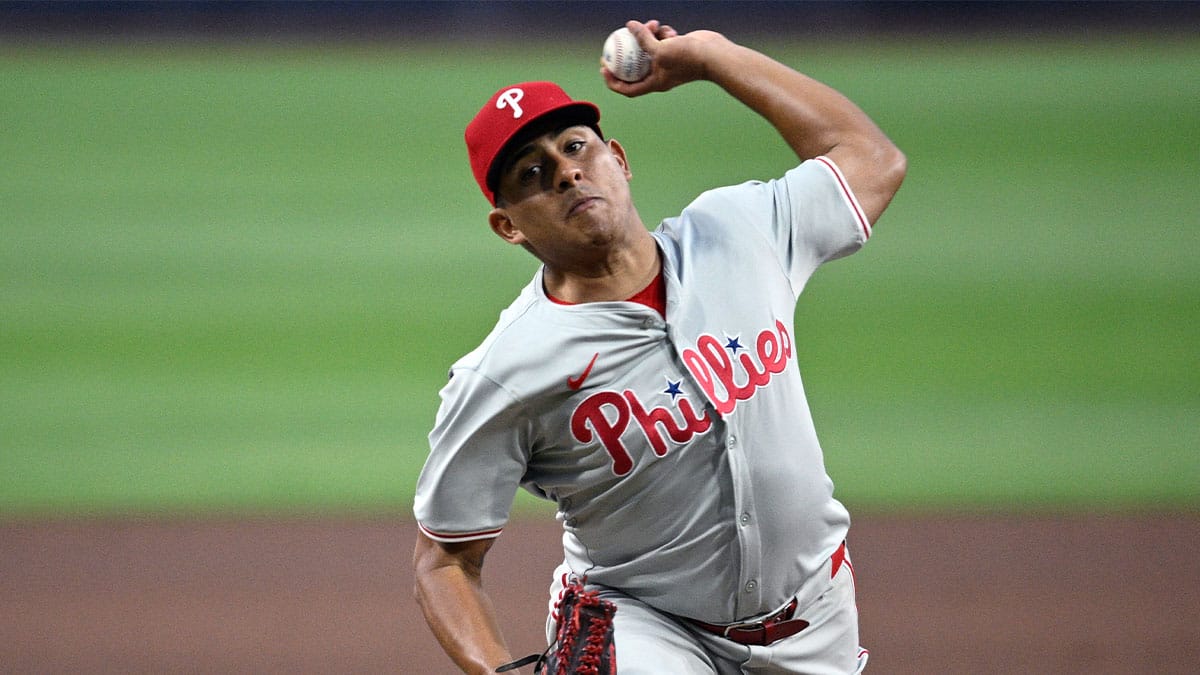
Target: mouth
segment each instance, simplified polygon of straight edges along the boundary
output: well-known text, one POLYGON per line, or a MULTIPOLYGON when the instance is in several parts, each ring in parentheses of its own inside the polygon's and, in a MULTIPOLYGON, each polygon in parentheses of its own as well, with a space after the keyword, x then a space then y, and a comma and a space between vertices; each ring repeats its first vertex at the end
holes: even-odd
POLYGON ((584 212, 600 202, 599 197, 590 196, 579 198, 572 202, 567 212, 567 219, 584 212))

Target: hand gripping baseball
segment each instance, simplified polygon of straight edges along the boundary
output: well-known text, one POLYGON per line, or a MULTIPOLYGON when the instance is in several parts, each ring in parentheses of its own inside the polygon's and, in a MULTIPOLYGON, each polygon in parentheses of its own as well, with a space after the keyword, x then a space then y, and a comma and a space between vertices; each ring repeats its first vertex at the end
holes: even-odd
POLYGON ((643 49, 651 56, 651 69, 647 76, 636 82, 625 82, 617 78, 605 68, 601 68, 601 73, 608 87, 614 92, 631 97, 657 92, 667 91, 685 83, 706 78, 706 62, 714 50, 730 43, 720 34, 710 31, 695 31, 681 35, 672 27, 653 20, 643 23, 631 20, 625 24, 643 49))

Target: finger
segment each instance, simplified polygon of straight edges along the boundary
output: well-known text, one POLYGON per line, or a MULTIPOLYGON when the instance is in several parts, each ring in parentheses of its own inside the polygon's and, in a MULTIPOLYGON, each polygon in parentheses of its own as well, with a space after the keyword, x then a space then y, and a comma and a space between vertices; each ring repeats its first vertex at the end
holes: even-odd
POLYGON ((657 32, 657 36, 660 40, 677 37, 679 33, 674 28, 668 25, 662 25, 657 32))
POLYGON ((611 90, 625 96, 630 96, 628 90, 630 84, 615 77, 615 75, 605 67, 601 67, 600 72, 606 86, 611 90))
POLYGON ((615 84, 621 82, 606 66, 601 66, 600 73, 606 85, 611 89, 613 89, 615 84))
POLYGON ((656 51, 658 42, 654 32, 658 27, 660 23, 656 20, 651 20, 644 24, 635 20, 627 21, 626 27, 634 36, 642 48, 652 55, 656 51))
POLYGON ((623 96, 631 98, 643 95, 656 90, 651 82, 653 76, 649 76, 637 82, 629 82, 623 81, 615 77, 611 72, 604 68, 601 68, 601 74, 607 87, 612 91, 623 96))

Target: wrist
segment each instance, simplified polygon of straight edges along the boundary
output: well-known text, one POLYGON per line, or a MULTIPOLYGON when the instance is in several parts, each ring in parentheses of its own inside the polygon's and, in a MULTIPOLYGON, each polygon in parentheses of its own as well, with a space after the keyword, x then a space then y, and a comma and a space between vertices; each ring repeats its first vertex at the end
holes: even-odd
POLYGON ((728 39, 722 34, 712 31, 695 31, 687 35, 694 39, 692 61, 695 65, 695 79, 712 81, 720 75, 724 69, 721 65, 736 58, 736 53, 739 48, 737 44, 728 39))

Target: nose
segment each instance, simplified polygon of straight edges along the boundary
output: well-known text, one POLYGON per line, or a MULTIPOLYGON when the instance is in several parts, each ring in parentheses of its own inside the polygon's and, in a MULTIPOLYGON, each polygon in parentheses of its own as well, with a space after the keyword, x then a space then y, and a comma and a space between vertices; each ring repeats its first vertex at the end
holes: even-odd
POLYGON ((577 185, 583 178, 582 167, 571 161, 562 161, 559 166, 557 185, 560 191, 564 191, 577 185))

